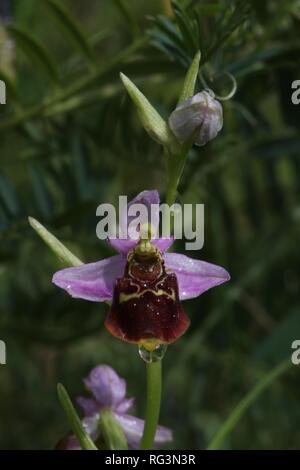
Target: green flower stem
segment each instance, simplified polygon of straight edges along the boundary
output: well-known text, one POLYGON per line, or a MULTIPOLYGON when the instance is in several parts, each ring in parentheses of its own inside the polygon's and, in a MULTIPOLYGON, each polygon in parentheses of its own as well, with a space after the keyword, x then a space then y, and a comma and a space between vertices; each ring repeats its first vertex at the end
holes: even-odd
POLYGON ((187 153, 183 152, 179 155, 172 155, 168 156, 169 159, 173 159, 169 168, 168 182, 167 187, 166 202, 169 206, 173 205, 176 200, 177 193, 177 189, 183 172, 187 156, 187 153), (176 160, 174 163, 174 158, 176 160))
POLYGON ((185 165, 188 154, 192 147, 195 135, 198 131, 197 128, 195 132, 190 138, 190 139, 179 147, 175 149, 171 147, 172 148, 166 148, 164 153, 165 157, 168 176, 168 179, 166 195, 166 201, 168 205, 172 205, 175 202, 177 194, 177 189, 181 179, 182 174, 184 170, 185 165))
POLYGON ((153 448, 153 446, 156 430, 158 424, 160 411, 161 399, 162 366, 161 361, 146 363, 147 377, 147 397, 146 414, 143 435, 140 448, 143 450, 149 450, 153 448))
POLYGON ((207 450, 216 450, 220 448, 224 440, 227 436, 234 428, 242 416, 262 392, 291 367, 292 363, 290 357, 289 359, 282 362, 274 368, 267 374, 254 386, 238 404, 231 413, 225 421, 220 429, 214 437, 208 446, 207 450))

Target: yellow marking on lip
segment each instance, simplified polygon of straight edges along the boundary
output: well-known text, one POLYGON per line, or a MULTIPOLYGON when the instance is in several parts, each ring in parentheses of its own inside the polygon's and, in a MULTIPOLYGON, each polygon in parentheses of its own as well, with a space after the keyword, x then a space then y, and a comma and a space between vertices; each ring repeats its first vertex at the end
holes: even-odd
POLYGON ((149 292, 153 294, 158 297, 161 296, 166 296, 166 297, 171 299, 171 300, 175 301, 175 291, 171 288, 172 293, 170 294, 160 288, 157 292, 151 289, 146 289, 139 292, 132 293, 130 294, 120 293, 119 298, 119 302, 121 303, 126 302, 133 299, 137 299, 141 297, 144 293, 149 292))
POLYGON ((143 347, 147 350, 151 352, 155 350, 157 346, 162 345, 160 344, 165 344, 164 342, 155 338, 150 338, 146 339, 140 340, 138 344, 143 347))

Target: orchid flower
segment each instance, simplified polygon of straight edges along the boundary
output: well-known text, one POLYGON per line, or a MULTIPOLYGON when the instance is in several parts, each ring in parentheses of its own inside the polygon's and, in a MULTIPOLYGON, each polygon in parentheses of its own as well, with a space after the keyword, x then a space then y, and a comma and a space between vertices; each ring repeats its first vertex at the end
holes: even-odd
MULTIPOLYGON (((84 414, 82 422, 85 430, 90 436, 94 442, 101 440, 100 430, 98 423, 102 412, 107 409, 111 410, 115 418, 122 428, 127 441, 129 449, 138 449, 143 432, 144 426, 144 421, 134 416, 128 414, 129 409, 134 405, 134 398, 126 398, 126 381, 118 376, 114 369, 106 365, 99 365, 93 369, 84 381, 85 386, 92 396, 88 397, 78 397, 77 402, 82 409, 84 414)), ((162 426, 157 426, 154 443, 156 447, 172 441, 172 433, 170 429, 162 426)), ((70 435, 58 443, 57 448, 68 450, 80 450, 81 448, 77 439, 74 435, 70 435)))
MULTIPOLYGON (((55 273, 53 277, 54 284, 64 289, 73 297, 96 302, 109 301, 113 300, 111 308, 105 322, 107 329, 115 336, 121 339, 144 347, 149 350, 153 350, 159 344, 165 344, 172 343, 185 332, 189 325, 189 320, 182 307, 180 301, 196 297, 211 288, 228 281, 230 277, 227 271, 222 267, 177 253, 168 253, 167 249, 173 244, 173 238, 157 238, 153 237, 142 245, 142 240, 113 238, 106 241, 120 254, 99 261, 61 270, 55 273)), ((152 211, 152 233, 157 234, 159 222, 159 193, 155 190, 148 190, 142 192, 128 204, 127 209, 134 203, 145 204, 148 208, 153 204, 156 211, 152 211)), ((124 224, 125 217, 121 216, 120 225, 124 224)))

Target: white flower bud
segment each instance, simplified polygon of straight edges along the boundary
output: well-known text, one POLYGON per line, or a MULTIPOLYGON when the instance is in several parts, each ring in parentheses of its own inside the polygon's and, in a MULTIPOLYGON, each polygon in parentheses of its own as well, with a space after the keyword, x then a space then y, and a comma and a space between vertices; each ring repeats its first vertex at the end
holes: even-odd
POLYGON ((195 132, 195 138, 194 143, 200 146, 202 146, 214 138, 223 127, 223 114, 222 105, 213 96, 213 94, 207 91, 203 91, 179 104, 169 117, 169 127, 178 139, 180 142, 185 142, 192 138, 192 137, 195 132))

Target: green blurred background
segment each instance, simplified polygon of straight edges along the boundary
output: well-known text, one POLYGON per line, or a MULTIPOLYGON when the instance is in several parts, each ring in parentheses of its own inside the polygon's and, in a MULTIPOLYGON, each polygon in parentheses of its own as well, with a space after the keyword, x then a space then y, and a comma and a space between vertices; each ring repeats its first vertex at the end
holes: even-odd
MULTIPOLYGON (((232 281, 184 304, 192 322, 188 333, 168 350, 164 362, 164 382, 161 423, 174 429, 174 449, 204 448, 240 399, 279 362, 290 355, 292 340, 300 338, 300 253, 299 248, 300 222, 300 108, 291 103, 291 82, 300 78, 300 4, 296 0, 236 1, 177 1, 172 14, 169 1, 77 0, 59 1, 65 10, 46 0, 0 0, 2 26, 0 30, 0 77, 7 83, 7 104, 0 109, 0 337, 7 344, 7 365, 0 365, 0 449, 51 449, 68 428, 65 416, 57 401, 56 382, 63 382, 73 399, 83 391, 82 379, 95 364, 109 364, 128 381, 128 394, 137 397, 136 414, 143 416, 145 403, 144 364, 138 357, 136 348, 110 337, 102 325, 108 306, 72 299, 51 284, 52 273, 63 267, 28 225, 27 215, 35 217, 85 261, 93 261, 114 254, 107 245, 96 238, 96 207, 103 202, 116 202, 119 194, 135 196, 140 190, 158 188, 163 199, 165 190, 165 173, 161 149, 151 141, 139 124, 136 113, 119 80, 119 71, 126 73, 145 93, 165 118, 174 109, 184 75, 196 50, 202 49, 202 75, 217 94, 225 96, 232 87, 229 73, 237 79, 238 89, 234 98, 224 102, 224 130, 214 142, 191 152, 179 189, 180 202, 205 204, 205 247, 190 255, 225 266, 231 274, 232 281)), ((223 444, 225 449, 285 449, 300 448, 300 367, 294 367, 260 395, 223 444)), ((184 251, 184 244, 176 241, 176 251, 184 251)))

